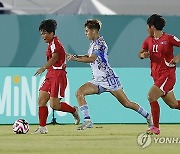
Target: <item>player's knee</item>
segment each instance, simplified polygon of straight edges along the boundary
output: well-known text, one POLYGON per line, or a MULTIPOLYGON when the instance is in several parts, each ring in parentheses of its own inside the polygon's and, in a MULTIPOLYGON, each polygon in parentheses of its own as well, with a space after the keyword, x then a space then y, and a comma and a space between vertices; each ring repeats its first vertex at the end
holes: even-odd
POLYGON ((41 106, 45 106, 47 102, 46 101, 44 98, 39 98, 38 101, 38 105, 41 106))
POLYGON ((55 109, 55 105, 52 103, 50 103, 50 107, 53 109, 55 109))
POLYGON ((154 95, 148 94, 148 98, 147 96, 149 102, 156 101, 155 97, 152 96, 154 95))
POLYGON ((59 103, 50 102, 50 107, 54 110, 59 110, 60 108, 60 107, 59 103))
POLYGON ((130 108, 131 106, 131 102, 126 101, 126 102, 123 103, 123 106, 126 108, 130 108))
POLYGON ((79 88, 76 93, 76 98, 80 98, 84 97, 84 94, 79 88))
POLYGON ((177 104, 169 104, 168 106, 172 109, 177 109, 177 104))

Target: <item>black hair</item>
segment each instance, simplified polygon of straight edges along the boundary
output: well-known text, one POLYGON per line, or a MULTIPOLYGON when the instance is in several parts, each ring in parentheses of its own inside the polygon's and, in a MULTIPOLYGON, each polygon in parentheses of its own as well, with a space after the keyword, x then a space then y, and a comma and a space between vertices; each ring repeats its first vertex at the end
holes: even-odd
POLYGON ((164 27, 166 23, 165 19, 160 15, 156 14, 151 15, 147 20, 147 23, 149 27, 153 26, 158 30, 162 30, 164 27))
POLYGON ((101 29, 101 25, 102 25, 100 21, 96 19, 89 19, 89 21, 88 19, 84 25, 86 27, 90 29, 97 29, 99 31, 101 29))
POLYGON ((42 21, 39 27, 39 31, 45 30, 46 31, 49 33, 53 32, 55 35, 55 31, 57 27, 57 23, 56 20, 52 19, 50 19, 42 21))

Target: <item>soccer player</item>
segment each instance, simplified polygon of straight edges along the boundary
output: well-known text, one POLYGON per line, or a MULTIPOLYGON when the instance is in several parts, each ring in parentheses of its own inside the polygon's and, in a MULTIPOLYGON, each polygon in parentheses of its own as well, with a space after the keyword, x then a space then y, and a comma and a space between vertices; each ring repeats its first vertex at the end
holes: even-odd
POLYGON ((66 53, 64 48, 56 35, 55 37, 55 32, 57 25, 56 21, 52 19, 48 19, 41 22, 39 29, 42 38, 48 45, 46 52, 47 61, 45 65, 36 71, 35 75, 41 75, 47 68, 47 73, 44 81, 41 86, 39 90, 39 96, 38 100, 39 110, 39 119, 40 127, 34 133, 45 134, 48 132, 46 125, 48 114, 47 102, 50 100, 50 107, 55 110, 71 113, 74 116, 75 124, 79 124, 80 120, 80 118, 78 113, 78 109, 79 108, 70 106, 68 103, 64 102, 60 102, 64 95, 67 84, 66 71, 66 53))
POLYGON ((93 80, 88 82, 83 85, 77 90, 76 97, 81 111, 84 118, 84 123, 76 129, 81 130, 83 130, 87 128, 93 128, 93 124, 91 120, 89 112, 88 105, 85 99, 86 94, 87 95, 100 94, 104 92, 109 92, 114 96, 117 98, 117 99, 124 107, 132 109, 139 113, 144 117, 147 119, 148 126, 151 127, 152 125, 151 114, 150 114, 136 103, 130 101, 125 94, 122 88, 122 86, 120 82, 118 77, 110 66, 108 60, 108 47, 105 41, 102 36, 99 35, 99 31, 101 27, 101 22, 95 19, 91 19, 86 21, 85 26, 85 34, 89 40, 91 40, 90 46, 88 52, 88 54, 80 56, 76 55, 72 55, 70 59, 78 62, 89 63, 91 67, 93 76, 93 80))
POLYGON ((175 57, 174 58, 173 51, 173 47, 175 46, 180 47, 180 40, 176 37, 167 33, 163 32, 163 29, 165 25, 165 19, 161 16, 156 14, 152 14, 147 20, 147 30, 149 34, 149 35, 145 40, 139 53, 139 57, 142 59, 147 58, 149 58, 151 63, 151 75, 154 81, 154 85, 150 88, 148 95, 148 101, 150 102, 152 117, 154 125, 154 126, 150 127, 147 131, 148 134, 160 134, 159 123, 160 112, 160 108, 157 100, 161 97, 163 100, 170 108, 175 109, 180 109, 180 101, 176 100, 173 90, 175 84, 176 76, 175 72, 176 70, 176 64, 179 62, 180 58, 180 54, 175 57))

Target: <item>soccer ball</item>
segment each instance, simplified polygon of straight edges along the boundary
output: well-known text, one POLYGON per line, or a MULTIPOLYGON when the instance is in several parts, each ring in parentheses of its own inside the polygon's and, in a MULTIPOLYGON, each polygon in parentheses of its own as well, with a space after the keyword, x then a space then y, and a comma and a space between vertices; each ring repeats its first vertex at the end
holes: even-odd
POLYGON ((17 134, 26 134, 29 130, 29 123, 24 119, 19 119, 15 121, 13 125, 13 131, 17 134))

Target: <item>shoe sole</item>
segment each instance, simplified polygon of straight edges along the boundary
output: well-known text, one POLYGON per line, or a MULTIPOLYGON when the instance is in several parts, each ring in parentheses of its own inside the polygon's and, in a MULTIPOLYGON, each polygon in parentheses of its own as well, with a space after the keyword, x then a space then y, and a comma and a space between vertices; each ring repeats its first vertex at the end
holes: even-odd
POLYGON ((43 133, 30 133, 33 134, 47 134, 47 132, 43 133))
POLYGON ((92 126, 93 127, 89 127, 77 128, 77 130, 81 130, 90 129, 94 127, 92 126))
POLYGON ((151 131, 147 132, 146 133, 146 134, 151 135, 160 135, 160 133, 156 133, 151 131))

